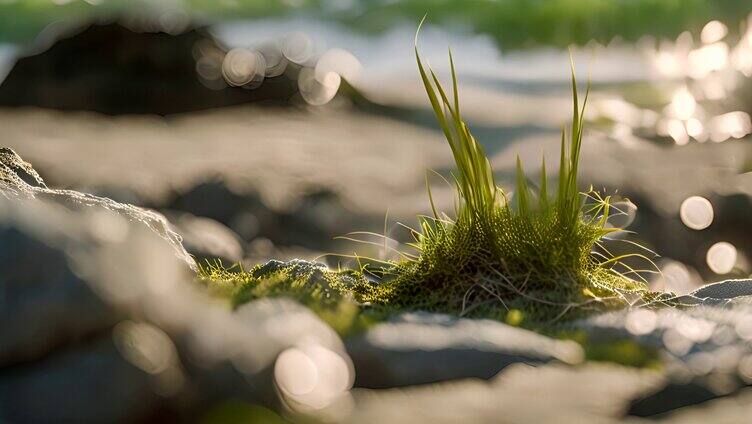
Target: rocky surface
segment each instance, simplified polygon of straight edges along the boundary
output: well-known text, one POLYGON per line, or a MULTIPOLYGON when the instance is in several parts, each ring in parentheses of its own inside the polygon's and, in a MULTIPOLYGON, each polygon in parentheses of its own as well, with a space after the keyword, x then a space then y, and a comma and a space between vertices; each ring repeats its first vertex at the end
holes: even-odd
MULTIPOLYGON (((325 414, 336 422, 381 422, 385 417, 397 422, 451 422, 460 416, 480 422, 495 422, 503 412, 510 423, 557 419, 561 422, 639 422, 644 417, 678 422, 712 417, 713 410, 733 409, 729 423, 748 410, 747 384, 752 380, 750 280, 732 280, 703 287, 680 298, 686 307, 654 309, 638 308, 595 316, 570 325, 587 333, 590 341, 629 340, 658 351, 662 368, 650 371, 605 364, 583 363, 583 351, 579 346, 492 321, 460 319, 417 312, 396 317, 343 342, 307 309, 281 298, 247 303, 234 312, 213 302, 189 282, 193 262, 177 234, 160 214, 107 199, 72 191, 50 189, 33 169, 10 150, 2 150, 0 213, 2 221, 3 311, 5 337, 0 354, 5 368, 0 385, 3 420, 49 421, 52 417, 97 421, 182 417, 205 409, 212 401, 238 396, 251 401, 306 414, 325 414), (286 359, 304 356, 344 385, 323 386, 302 397, 296 390, 297 377, 306 373, 295 360, 278 370, 273 364, 287 350, 286 359), (102 382, 125 386, 105 397, 95 409, 79 407, 102 382), (299 347, 313 340, 325 350, 299 347), (71 397, 61 404, 59 391, 71 397), (72 378, 77 373, 88 373, 86 378, 72 378), (48 267, 33 266, 43 259, 48 267), (349 383, 359 389, 346 391, 349 383)), ((298 260, 292 264, 314 273, 323 265, 298 260)), ((271 271, 291 264, 272 260, 264 269, 271 271)))
POLYGON ((386 388, 425 384, 454 379, 473 378, 489 379, 506 367, 514 363, 537 364, 556 361, 573 364, 583 362, 584 352, 577 343, 566 341, 557 341, 533 332, 513 327, 497 321, 463 319, 445 315, 424 313, 406 313, 374 326, 364 335, 348 340, 347 349, 355 365, 357 387, 386 388))
MULTIPOLYGON (((69 29, 60 34, 54 34, 59 40, 52 46, 36 46, 40 51, 31 50, 28 56, 19 59, 0 86, 0 106, 31 106, 69 110, 90 110, 108 114, 151 113, 163 115, 259 101, 286 102, 297 90, 297 82, 287 78, 277 78, 253 90, 231 89, 224 84, 211 89, 200 81, 196 71, 199 51, 215 50, 224 54, 224 50, 205 29, 195 29, 173 35, 162 32, 134 31, 116 23, 102 24, 93 23, 69 29)), ((47 37, 53 37, 51 28, 47 37)))
POLYGON ((752 302, 750 296, 751 280, 730 280, 705 286, 688 295, 678 298, 689 306, 681 308, 667 307, 654 310, 644 308, 615 312, 593 317, 573 324, 577 328, 584 329, 592 340, 608 340, 633 339, 643 346, 649 346, 659 350, 670 383, 646 398, 635 400, 630 409, 630 413, 641 416, 649 416, 734 393, 752 383, 752 302))
POLYGON ((191 419, 192 412, 205 410, 212 402, 236 396, 259 403, 275 404, 271 367, 279 353, 293 346, 312 345, 346 361, 343 344, 334 332, 303 307, 285 299, 253 301, 233 312, 225 305, 216 303, 192 281, 194 263, 164 218, 154 212, 79 192, 49 189, 33 170, 10 150, 3 150, 0 159, 0 228, 3 336, 0 346, 0 422, 110 422, 191 419), (33 186, 23 180, 30 175, 33 186))
POLYGON ((4 228, 0 233, 0 260, 2 296, 0 314, 0 363, 5 366, 37 359, 62 346, 83 341, 90 337, 96 337, 107 330, 119 320, 120 314, 109 307, 72 271, 63 252, 53 248, 15 228, 4 228))
POLYGON ((218 259, 230 264, 238 262, 245 258, 245 252, 239 236, 228 227, 210 218, 204 217, 199 217, 186 213, 176 215, 171 221, 182 238, 182 242, 187 251, 200 263, 218 259))
POLYGON ((662 378, 658 373, 624 368, 611 365, 587 365, 575 368, 558 365, 534 366, 519 364, 509 367, 489 381, 468 380, 444 383, 432 386, 377 391, 373 390, 355 392, 355 407, 345 421, 369 423, 387 422, 402 423, 454 423, 458 422, 491 423, 495 422, 518 423, 541 422, 574 423, 592 422, 605 423, 620 422, 629 400, 661 384, 662 378))

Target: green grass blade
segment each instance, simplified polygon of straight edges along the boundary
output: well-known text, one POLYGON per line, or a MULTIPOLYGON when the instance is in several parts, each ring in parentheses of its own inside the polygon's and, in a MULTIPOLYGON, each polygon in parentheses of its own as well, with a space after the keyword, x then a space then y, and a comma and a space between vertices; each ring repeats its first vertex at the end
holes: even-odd
POLYGON ((544 212, 548 211, 549 205, 548 193, 547 182, 547 175, 545 161, 545 154, 542 159, 541 174, 540 191, 539 195, 540 209, 544 212))
POLYGON ((525 176, 521 161, 519 156, 517 156, 516 165, 516 191, 515 196, 516 200, 517 210, 520 216, 528 216, 530 211, 529 190, 526 177, 525 176))

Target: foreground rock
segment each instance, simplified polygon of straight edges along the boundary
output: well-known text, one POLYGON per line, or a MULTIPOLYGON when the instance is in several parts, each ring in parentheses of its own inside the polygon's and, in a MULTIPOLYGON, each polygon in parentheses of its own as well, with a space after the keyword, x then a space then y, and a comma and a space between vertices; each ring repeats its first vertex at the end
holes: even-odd
POLYGON ((752 280, 729 280, 707 285, 678 299, 688 305, 683 308, 667 307, 653 310, 645 308, 608 313, 575 323, 574 327, 584 329, 592 340, 611 340, 630 339, 659 351, 670 382, 660 390, 634 402, 629 413, 641 416, 653 415, 734 393, 752 382, 752 280))
POLYGON ((558 365, 532 366, 520 364, 511 366, 489 382, 471 380, 438 384, 434 386, 376 391, 372 390, 360 390, 354 394, 356 406, 344 422, 375 423, 455 423, 459 422, 488 423, 502 422, 509 423, 553 422, 558 423, 610 423, 621 422, 624 410, 629 400, 661 384, 662 379, 659 373, 629 369, 612 365, 587 365, 575 368, 558 365))
MULTIPOLYGON (((705 286, 680 299, 686 307, 640 308, 613 312, 571 323, 569 327, 587 333, 589 341, 630 340, 659 352, 662 366, 658 372, 604 364, 583 363, 583 350, 574 342, 560 341, 494 321, 462 319, 418 312, 398 316, 344 342, 309 310, 287 299, 264 299, 244 304, 234 311, 212 299, 193 282, 193 261, 162 215, 136 207, 72 191, 50 189, 29 165, 10 150, 0 150, 0 274, 3 285, 3 339, 0 345, 0 422, 103 422, 159 419, 190 420, 216 400, 237 398, 312 415, 323 414, 334 422, 565 422, 645 422, 639 417, 659 415, 674 422, 708 422, 716 416, 743 423, 751 412, 745 386, 752 381, 752 281, 736 280, 705 286), (354 381, 365 389, 349 390, 354 381)), ((270 261, 256 271, 273 273, 283 268, 305 275, 307 284, 320 284, 325 265, 300 260, 289 262, 270 261)))
POLYGON ((569 341, 558 341, 527 330, 516 328, 497 321, 460 319, 445 315, 425 313, 407 313, 398 316, 385 323, 377 324, 364 335, 348 341, 347 348, 354 362, 356 370, 356 387, 383 388, 406 386, 473 377, 487 380, 509 365, 517 363, 538 364, 555 361, 572 364, 583 362, 584 354, 579 344, 569 341))
POLYGON ((183 246, 200 262, 202 261, 220 259, 232 264, 241 261, 244 257, 244 250, 238 235, 224 225, 210 218, 200 217, 185 213, 177 215, 173 221, 177 232, 181 234, 183 246))
MULTIPOLYGON (((274 405, 277 401, 271 367, 280 353, 293 346, 310 345, 347 365, 349 360, 337 335, 305 308, 285 299, 269 299, 248 303, 234 312, 213 300, 193 282, 195 264, 162 215, 107 199, 71 191, 49 189, 33 169, 12 151, 0 150, 0 237, 3 335, 0 347, 0 422, 118 422, 160 419, 170 421, 195 419, 194 412, 206 409, 213 402, 233 397, 274 405)), ((325 391, 327 396, 336 396, 350 386, 325 391)))

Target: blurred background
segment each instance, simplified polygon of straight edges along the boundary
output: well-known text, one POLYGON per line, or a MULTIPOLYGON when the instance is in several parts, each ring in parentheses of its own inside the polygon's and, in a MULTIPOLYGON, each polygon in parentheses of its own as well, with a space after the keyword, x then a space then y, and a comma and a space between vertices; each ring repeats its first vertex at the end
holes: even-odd
MULTIPOLYGON (((453 190, 427 169, 448 176, 452 168, 451 154, 434 120, 415 67, 413 40, 419 20, 429 14, 419 38, 420 52, 444 79, 448 77, 447 47, 451 47, 459 76, 464 116, 488 153, 501 184, 510 188, 517 153, 533 176, 538 172, 542 153, 556 165, 561 127, 571 118, 570 50, 582 85, 592 83, 582 164, 582 182, 606 194, 617 194, 626 213, 612 223, 635 232, 624 236, 656 251, 662 274, 647 276, 654 288, 686 293, 705 282, 749 276, 752 271, 752 142, 752 3, 745 0, 169 0, 0 0, 0 145, 14 149, 37 169, 50 187, 75 189, 158 210, 167 216, 194 256, 251 265, 271 259, 318 258, 333 265, 347 261, 323 253, 369 253, 368 245, 356 245, 334 238, 354 230, 371 231, 405 241, 409 235, 396 222, 414 225, 416 214, 429 212, 426 175, 441 209, 452 212, 453 190)), ((372 256, 386 254, 374 247, 372 256)))

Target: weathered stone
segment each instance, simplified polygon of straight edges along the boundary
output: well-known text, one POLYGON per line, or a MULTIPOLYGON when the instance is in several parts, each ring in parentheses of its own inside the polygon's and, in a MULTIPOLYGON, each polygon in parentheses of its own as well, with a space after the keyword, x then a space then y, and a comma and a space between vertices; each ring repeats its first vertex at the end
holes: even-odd
POLYGON ((297 90, 297 83, 282 76, 251 91, 240 88, 212 89, 201 83, 196 71, 197 63, 193 51, 202 43, 212 49, 224 52, 206 31, 197 28, 173 35, 162 32, 137 32, 116 24, 101 25, 85 23, 82 27, 59 35, 60 39, 47 50, 18 60, 0 86, 0 106, 32 106, 70 110, 88 110, 111 114, 151 113, 164 115, 264 100, 287 101, 297 90))
POLYGON ((197 217, 190 214, 178 214, 172 220, 177 232, 182 236, 182 242, 187 251, 199 261, 219 259, 231 264, 241 261, 244 257, 244 251, 239 239, 238 235, 224 225, 212 219, 203 217, 197 217))
POLYGON ((577 363, 583 360, 583 352, 578 344, 568 341, 558 341, 536 333, 491 320, 472 320, 422 312, 402 314, 384 323, 377 324, 363 335, 347 341, 347 347, 356 369, 356 387, 383 388, 429 383, 447 380, 473 377, 488 379, 510 364, 519 363, 539 364, 554 361, 577 363))

